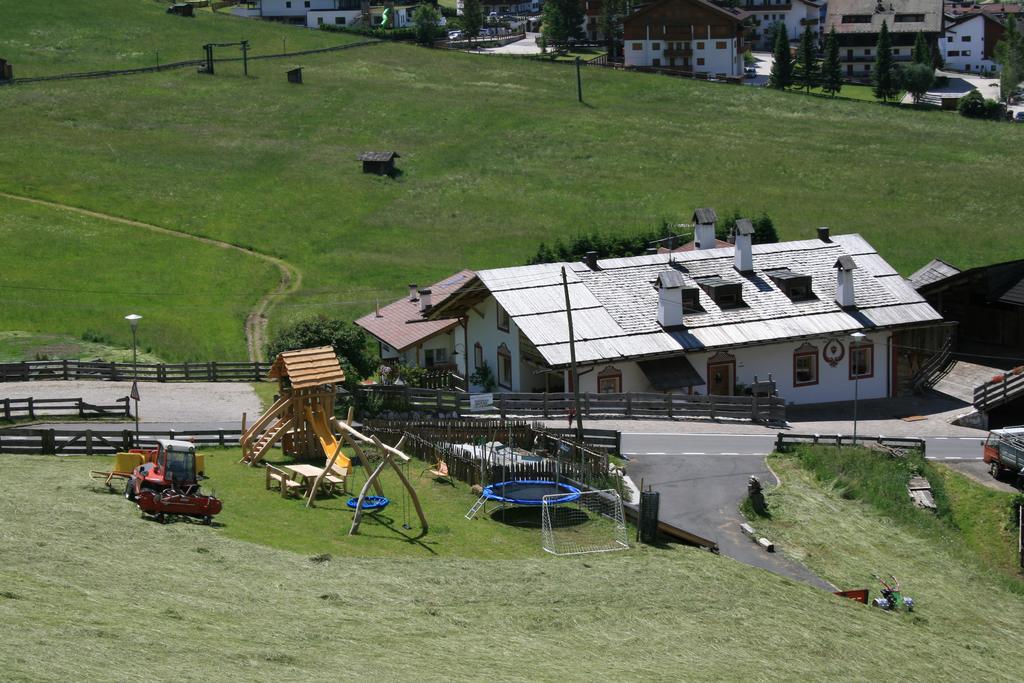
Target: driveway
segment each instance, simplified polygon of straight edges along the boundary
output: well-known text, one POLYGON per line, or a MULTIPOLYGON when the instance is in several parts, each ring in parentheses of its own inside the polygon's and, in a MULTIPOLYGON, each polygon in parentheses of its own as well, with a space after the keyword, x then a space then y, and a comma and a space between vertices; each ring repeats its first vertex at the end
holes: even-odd
POLYGON ((756 86, 767 86, 773 63, 773 54, 770 52, 752 52, 756 62, 754 65, 757 75, 753 77, 746 78, 744 81, 745 84, 756 86))
POLYGON ((636 482, 661 493, 659 516, 661 520, 716 541, 722 554, 738 561, 830 591, 837 590, 805 567, 779 553, 769 553, 742 534, 739 525, 744 521, 737 508, 746 495, 746 487, 750 476, 756 476, 767 486, 776 486, 778 481, 765 464, 765 454, 771 450, 771 438, 763 436, 730 436, 728 441, 708 436, 658 438, 663 435, 623 434, 623 451, 630 454, 629 475, 636 482), (736 449, 728 452, 709 453, 721 445, 736 449))
POLYGON ((519 41, 504 46, 493 48, 482 48, 471 51, 476 53, 489 54, 535 55, 543 53, 536 41, 540 34, 538 33, 527 33, 525 38, 519 41))

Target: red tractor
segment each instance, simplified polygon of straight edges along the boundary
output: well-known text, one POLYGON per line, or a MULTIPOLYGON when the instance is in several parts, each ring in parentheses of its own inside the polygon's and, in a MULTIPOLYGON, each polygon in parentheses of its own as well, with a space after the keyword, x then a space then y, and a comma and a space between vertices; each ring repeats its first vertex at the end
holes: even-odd
POLYGON ((197 518, 210 525, 212 517, 222 511, 222 502, 215 497, 201 493, 196 467, 196 457, 194 444, 183 441, 160 439, 156 449, 140 451, 147 456, 147 461, 135 468, 126 484, 125 497, 137 504, 141 512, 164 523, 168 515, 178 515, 197 518))

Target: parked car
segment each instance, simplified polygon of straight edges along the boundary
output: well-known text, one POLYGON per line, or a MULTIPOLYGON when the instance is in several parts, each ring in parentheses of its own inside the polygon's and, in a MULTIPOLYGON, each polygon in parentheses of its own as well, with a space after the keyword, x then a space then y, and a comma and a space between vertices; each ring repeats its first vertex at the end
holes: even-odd
POLYGON ((749 78, 749 77, 753 77, 757 76, 757 70, 753 67, 749 66, 744 68, 744 75, 749 78))
POLYGON ((448 32, 448 40, 457 40, 462 38, 462 31, 456 30, 448 32))
POLYGON ((1014 120, 1015 118, 1015 121, 1020 123, 1024 123, 1024 111, 1018 111, 1015 115, 1014 120))

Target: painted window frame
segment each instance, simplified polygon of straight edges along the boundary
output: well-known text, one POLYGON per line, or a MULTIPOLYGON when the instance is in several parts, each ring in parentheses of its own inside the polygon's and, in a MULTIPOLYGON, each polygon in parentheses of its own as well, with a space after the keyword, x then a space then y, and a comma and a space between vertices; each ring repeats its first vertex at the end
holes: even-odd
POLYGON ((614 366, 609 365, 599 372, 596 379, 598 394, 617 394, 622 393, 622 371, 614 366), (603 382, 611 382, 612 390, 606 391, 603 388, 603 382))
POLYGON ((477 341, 474 345, 474 369, 478 369, 482 367, 485 363, 484 358, 484 353, 482 345, 477 341))
POLYGON ((505 309, 495 300, 496 312, 496 326, 499 331, 508 332, 510 331, 510 324, 511 318, 505 309), (502 323, 503 316, 505 324, 503 327, 502 323))
POLYGON ((817 347, 808 348, 808 345, 803 345, 794 351, 793 356, 793 386, 796 388, 817 385, 820 380, 819 369, 819 355, 817 347), (798 364, 800 360, 806 358, 813 358, 812 372, 813 376, 813 380, 803 381, 799 381, 798 376, 799 368, 798 364))
POLYGON ((507 345, 503 343, 497 348, 497 366, 496 370, 497 378, 497 384, 501 387, 512 390, 512 355, 507 345), (507 381, 503 381, 504 368, 503 363, 507 361, 507 381))
POLYGON ((856 380, 869 379, 874 377, 874 341, 865 341, 857 343, 850 343, 848 366, 850 380, 856 380), (854 374, 854 360, 859 352, 866 352, 868 361, 868 372, 865 374, 854 374))

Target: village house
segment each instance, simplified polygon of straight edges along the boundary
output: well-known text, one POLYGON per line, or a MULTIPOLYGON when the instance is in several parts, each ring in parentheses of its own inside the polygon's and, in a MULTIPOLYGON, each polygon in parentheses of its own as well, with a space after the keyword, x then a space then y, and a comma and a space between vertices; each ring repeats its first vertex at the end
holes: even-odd
POLYGON ((723 77, 740 77, 743 72, 743 53, 746 48, 743 38, 743 11, 721 7, 704 0, 657 0, 625 18, 623 23, 624 37, 624 62, 627 67, 654 68, 690 74, 723 77))
POLYGON ((344 26, 367 25, 380 26, 385 10, 389 10, 387 24, 391 28, 402 28, 410 26, 415 5, 397 3, 392 1, 370 0, 250 0, 231 10, 233 14, 244 17, 276 20, 305 25, 310 28, 318 28, 325 25, 344 26))
POLYGON ((773 36, 768 29, 777 24, 785 27, 786 34, 790 42, 799 41, 806 27, 810 26, 816 37, 820 42, 822 27, 824 23, 826 3, 813 0, 746 0, 739 6, 748 13, 754 28, 747 36, 747 40, 758 50, 770 51, 773 47, 773 36))
MULTIPOLYGON (((735 246, 696 249, 689 251, 600 260, 592 253, 582 263, 559 263, 479 271, 432 309, 430 319, 464 321, 470 374, 487 365, 500 392, 571 391, 570 344, 566 310, 566 289, 570 298, 581 392, 665 392, 734 395, 771 374, 780 397, 798 404, 852 399, 856 382, 862 399, 904 394, 913 384, 915 370, 949 339, 949 325, 859 234, 831 236, 823 227, 814 239, 751 246, 752 225, 743 219, 737 225, 735 246), (859 340, 850 337, 855 331, 866 335, 859 340)), ((700 225, 705 234, 714 225, 700 225)))
POLYGON ((991 15, 983 13, 962 14, 946 24, 939 45, 945 68, 958 71, 971 72, 998 72, 999 66, 993 59, 995 47, 1002 38, 1005 30, 1003 24, 991 15))
POLYGON ((918 32, 923 32, 934 53, 939 49, 938 42, 944 27, 944 18, 942 0, 829 0, 824 32, 828 33, 834 27, 838 35, 841 66, 846 79, 870 80, 871 69, 876 58, 876 48, 881 27, 884 21, 891 36, 893 59, 898 63, 911 61, 913 48, 918 32))
POLYGON ((465 371, 465 348, 464 329, 459 318, 429 319, 428 315, 437 304, 444 301, 450 293, 472 279, 474 275, 473 271, 463 270, 425 289, 411 283, 406 296, 356 320, 355 324, 371 335, 378 343, 381 364, 386 366, 401 365, 428 368, 450 368, 461 374, 465 371))

